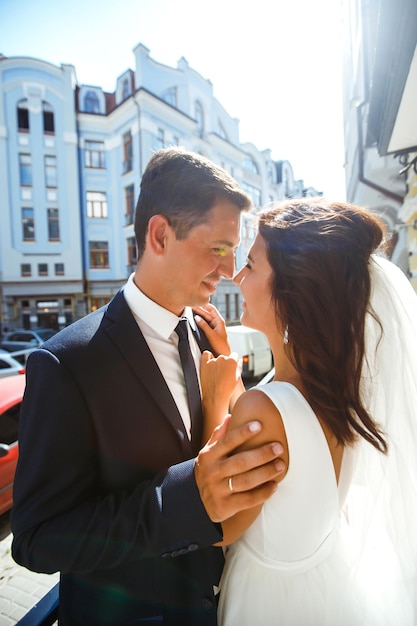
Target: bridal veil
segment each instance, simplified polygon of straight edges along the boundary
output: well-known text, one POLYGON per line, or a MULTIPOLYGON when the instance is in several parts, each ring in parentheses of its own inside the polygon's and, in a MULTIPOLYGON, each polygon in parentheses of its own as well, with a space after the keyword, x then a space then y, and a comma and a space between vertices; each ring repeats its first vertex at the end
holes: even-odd
POLYGON ((371 615, 375 615, 371 605, 378 604, 381 610, 379 623, 369 622, 364 615, 364 624, 371 626, 415 626, 417 622, 417 295, 401 270, 385 259, 373 255, 370 260, 371 288, 370 309, 367 315, 365 333, 365 361, 362 374, 362 392, 367 408, 384 433, 388 444, 388 455, 382 454, 363 439, 357 447, 356 473, 346 502, 346 513, 349 525, 355 531, 353 536, 358 537, 356 566, 353 574, 367 592, 371 615))

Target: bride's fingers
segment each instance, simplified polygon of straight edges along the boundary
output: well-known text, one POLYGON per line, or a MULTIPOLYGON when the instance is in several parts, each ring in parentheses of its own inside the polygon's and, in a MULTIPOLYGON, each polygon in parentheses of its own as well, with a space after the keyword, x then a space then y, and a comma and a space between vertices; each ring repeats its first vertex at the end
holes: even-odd
POLYGON ((212 360, 214 359, 214 355, 209 351, 207 350, 205 350, 202 352, 201 361, 202 364, 207 363, 212 360))
POLYGON ((211 319, 208 319, 204 317, 198 313, 198 314, 195 315, 195 320, 199 326, 203 326, 207 327, 207 326, 211 328, 211 319))
POLYGON ((224 326, 223 322, 219 320, 215 319, 206 319, 198 314, 195 316, 195 320, 199 328, 205 332, 209 339, 212 338, 218 337, 223 340, 227 340, 227 333, 224 326))
POLYGON ((196 313, 201 317, 211 326, 212 324, 217 325, 220 321, 220 323, 224 323, 224 319, 219 312, 213 305, 208 304, 203 307, 194 307, 193 310, 196 313))

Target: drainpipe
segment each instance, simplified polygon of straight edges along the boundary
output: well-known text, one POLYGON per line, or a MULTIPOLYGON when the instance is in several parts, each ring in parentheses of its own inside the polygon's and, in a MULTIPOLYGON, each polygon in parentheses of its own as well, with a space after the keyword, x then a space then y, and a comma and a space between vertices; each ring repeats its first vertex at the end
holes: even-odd
POLYGON ((80 224, 81 252, 82 271, 83 293, 85 311, 84 315, 87 315, 90 311, 90 302, 89 285, 86 252, 87 239, 86 241, 87 234, 84 219, 85 212, 84 207, 85 189, 84 180, 83 151, 80 145, 81 133, 78 118, 78 112, 77 109, 75 113, 76 119, 77 151, 78 172, 79 190, 79 206, 80 210, 79 214, 80 224))
POLYGON ((141 180, 142 174, 142 164, 143 160, 142 157, 141 128, 141 111, 139 103, 136 98, 136 96, 135 95, 134 100, 135 104, 137 108, 138 114, 138 154, 139 176, 139 181, 141 180))
MULTIPOLYGON (((141 127, 141 109, 138 101, 135 94, 134 101, 137 108, 138 116, 138 170, 139 178, 138 176, 139 184, 139 188, 137 192, 137 199, 139 196, 140 184, 143 172, 142 171, 142 165, 143 161, 142 154, 142 147, 141 136, 142 132, 141 127)), ((138 249, 136 243, 136 264, 138 260, 138 249)))

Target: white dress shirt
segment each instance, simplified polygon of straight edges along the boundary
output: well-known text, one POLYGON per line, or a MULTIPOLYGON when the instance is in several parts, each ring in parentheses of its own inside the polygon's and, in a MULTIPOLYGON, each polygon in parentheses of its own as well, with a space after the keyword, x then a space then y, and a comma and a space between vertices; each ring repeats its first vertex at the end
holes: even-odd
MULTIPOLYGON (((177 316, 159 305, 147 297, 134 283, 134 274, 132 273, 123 289, 126 301, 152 353, 176 403, 183 420, 186 431, 191 438, 191 422, 186 391, 184 376, 178 351, 178 343, 179 339, 175 329, 179 321, 177 316)), ((193 334, 189 329, 189 340, 191 351, 195 361, 198 378, 201 358, 201 351, 193 334)), ((187 317, 190 326, 195 330, 196 327, 191 308, 185 307, 182 317, 187 317)))

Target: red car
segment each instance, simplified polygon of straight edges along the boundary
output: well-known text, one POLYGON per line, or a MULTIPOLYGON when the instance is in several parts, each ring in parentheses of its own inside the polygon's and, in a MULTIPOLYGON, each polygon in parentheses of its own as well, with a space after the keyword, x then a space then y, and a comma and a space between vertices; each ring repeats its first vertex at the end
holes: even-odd
POLYGON ((14 375, 3 378, 0 378, 0 516, 12 507, 13 502, 12 498, 13 482, 18 456, 18 421, 21 404, 25 387, 25 376, 18 375, 14 375))

